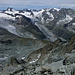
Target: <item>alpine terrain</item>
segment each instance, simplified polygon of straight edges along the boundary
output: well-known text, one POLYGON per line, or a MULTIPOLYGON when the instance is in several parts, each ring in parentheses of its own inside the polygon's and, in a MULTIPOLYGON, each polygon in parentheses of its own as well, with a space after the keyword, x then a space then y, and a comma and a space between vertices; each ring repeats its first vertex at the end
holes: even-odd
POLYGON ((37 10, 31 9, 16 10, 12 8, 8 8, 5 10, 0 11, 0 75, 75 75, 75 11, 74 9, 66 8, 49 8, 37 10))

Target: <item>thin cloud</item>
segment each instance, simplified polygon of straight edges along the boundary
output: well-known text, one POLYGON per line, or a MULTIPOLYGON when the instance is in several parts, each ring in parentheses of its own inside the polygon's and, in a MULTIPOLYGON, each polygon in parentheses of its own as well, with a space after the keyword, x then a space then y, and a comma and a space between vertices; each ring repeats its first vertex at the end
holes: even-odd
POLYGON ((61 6, 70 7, 75 7, 75 4, 61 4, 61 6))
POLYGON ((2 6, 3 7, 6 7, 4 8, 8 7, 19 8, 37 8, 50 7, 63 7, 74 8, 75 6, 75 0, 10 0, 12 1, 8 0, 0 0, 0 10, 2 6))

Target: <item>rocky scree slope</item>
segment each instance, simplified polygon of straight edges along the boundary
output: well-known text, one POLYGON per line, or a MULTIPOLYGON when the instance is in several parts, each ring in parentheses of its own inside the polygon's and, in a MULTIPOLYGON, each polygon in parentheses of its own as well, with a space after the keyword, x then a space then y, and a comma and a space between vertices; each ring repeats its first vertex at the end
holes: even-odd
POLYGON ((44 47, 32 52, 27 58, 28 59, 17 59, 14 57, 11 58, 9 63, 5 66, 1 72, 1 75, 22 75, 20 74, 25 75, 75 75, 75 37, 71 38, 73 39, 69 39, 71 40, 67 42, 68 41, 63 41, 60 39, 59 39, 54 42, 50 42, 45 46, 44 47))

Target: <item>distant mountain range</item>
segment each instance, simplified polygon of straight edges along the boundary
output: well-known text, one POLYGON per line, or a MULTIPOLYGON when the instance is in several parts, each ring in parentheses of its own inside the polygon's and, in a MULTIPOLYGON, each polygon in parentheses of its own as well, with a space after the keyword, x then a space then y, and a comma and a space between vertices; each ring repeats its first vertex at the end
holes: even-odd
POLYGON ((42 39, 52 41, 58 40, 56 39, 59 38, 63 40, 68 40, 72 37, 75 36, 75 10, 71 9, 61 8, 59 9, 55 8, 49 9, 33 10, 29 9, 19 10, 15 10, 12 8, 7 8, 6 10, 0 11, 0 27, 5 29, 10 32, 18 36, 26 38, 38 39, 42 39))

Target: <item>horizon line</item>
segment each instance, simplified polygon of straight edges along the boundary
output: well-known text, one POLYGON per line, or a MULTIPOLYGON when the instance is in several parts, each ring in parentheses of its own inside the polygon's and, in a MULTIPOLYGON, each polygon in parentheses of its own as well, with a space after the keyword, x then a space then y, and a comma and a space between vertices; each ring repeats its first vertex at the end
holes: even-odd
MULTIPOLYGON (((9 8, 15 9, 16 10, 21 10, 28 9, 32 10, 30 9, 37 10, 46 9, 50 9, 57 8, 58 9, 65 8, 65 7, 46 7, 34 8, 27 8, 29 7, 25 8, 21 8, 11 7, 0 7, 0 10, 5 10, 9 8)), ((66 10, 67 9, 75 9, 75 8, 66 7, 66 10)))

